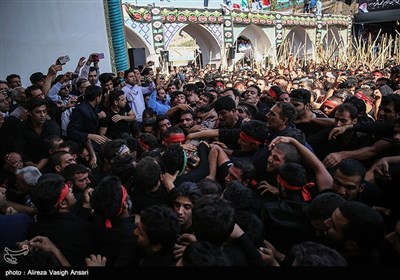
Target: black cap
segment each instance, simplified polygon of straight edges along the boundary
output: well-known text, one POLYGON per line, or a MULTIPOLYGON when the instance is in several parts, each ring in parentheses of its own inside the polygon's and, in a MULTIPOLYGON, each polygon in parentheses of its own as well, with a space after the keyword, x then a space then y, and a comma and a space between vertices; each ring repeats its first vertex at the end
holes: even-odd
POLYGON ((32 84, 34 84, 42 79, 46 77, 42 72, 37 72, 33 73, 30 77, 30 80, 32 84))

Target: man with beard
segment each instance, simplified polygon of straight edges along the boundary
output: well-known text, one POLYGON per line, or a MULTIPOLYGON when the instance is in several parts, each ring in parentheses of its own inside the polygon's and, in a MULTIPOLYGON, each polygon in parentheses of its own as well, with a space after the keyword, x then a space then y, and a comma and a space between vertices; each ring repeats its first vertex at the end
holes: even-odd
POLYGON ((28 108, 28 118, 17 127, 16 136, 14 146, 15 151, 21 154, 26 165, 35 166, 40 170, 44 167, 47 162, 48 152, 47 142, 44 140, 48 137, 54 135, 60 136, 61 131, 59 126, 55 121, 47 119, 47 101, 44 99, 38 98, 34 98, 29 101, 28 108))
POLYGON ((396 65, 398 66, 394 66, 391 70, 391 74, 390 79, 391 79, 392 85, 393 90, 397 92, 400 91, 400 65, 396 65))
POLYGON ((162 87, 158 87, 157 91, 154 91, 151 93, 147 102, 148 107, 153 109, 156 112, 157 116, 164 115, 165 115, 170 108, 171 108, 170 103, 171 98, 162 87))
POLYGON ((375 253, 380 242, 383 241, 384 233, 384 224, 381 215, 371 207, 359 202, 351 201, 346 202, 337 207, 332 216, 324 221, 326 228, 324 235, 324 240, 341 253, 345 257, 348 262, 349 266, 366 266, 377 265, 379 261, 375 253))
POLYGON ((351 124, 344 125, 340 127, 338 126, 332 129, 328 137, 329 140, 337 138, 342 134, 348 131, 363 132, 374 134, 376 140, 378 139, 374 144, 363 148, 334 153, 330 155, 330 160, 331 164, 335 165, 345 158, 353 158, 362 161, 375 158, 380 155, 381 156, 391 151, 393 144, 391 137, 394 125, 394 120, 399 117, 400 109, 400 96, 395 94, 390 94, 382 98, 382 102, 379 107, 378 116, 378 120, 374 122, 370 122, 351 124))
POLYGON ((250 85, 244 93, 243 91, 244 100, 248 102, 257 107, 258 110, 262 112, 266 112, 270 109, 267 104, 260 101, 261 89, 256 85, 250 85))
POLYGON ((218 115, 219 124, 217 129, 209 129, 189 134, 186 139, 187 141, 192 139, 199 138, 211 138, 218 137, 220 142, 224 143, 229 149, 240 149, 240 145, 238 143, 240 131, 240 127, 243 119, 236 114, 236 106, 235 102, 231 97, 227 96, 223 96, 215 101, 214 108, 218 115))
POLYGON ((381 193, 379 189, 369 183, 365 181, 365 176, 366 172, 365 168, 363 164, 357 160, 349 158, 340 162, 336 167, 332 175, 333 179, 332 187, 334 191, 345 199, 349 201, 357 201, 361 202, 370 206, 376 206, 381 205, 381 193))

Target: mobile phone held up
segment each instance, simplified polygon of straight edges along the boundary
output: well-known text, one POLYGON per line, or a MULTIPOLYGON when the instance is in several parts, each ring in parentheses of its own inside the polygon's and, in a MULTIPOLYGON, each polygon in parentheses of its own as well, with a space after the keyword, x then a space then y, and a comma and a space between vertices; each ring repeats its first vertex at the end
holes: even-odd
POLYGON ((70 59, 69 55, 64 55, 66 56, 60 56, 58 59, 59 64, 63 65, 67 63, 67 62, 71 60, 70 59))
POLYGON ((95 57, 94 57, 96 61, 99 61, 100 59, 104 59, 105 55, 104 57, 104 53, 97 53, 99 54, 95 55, 95 57))

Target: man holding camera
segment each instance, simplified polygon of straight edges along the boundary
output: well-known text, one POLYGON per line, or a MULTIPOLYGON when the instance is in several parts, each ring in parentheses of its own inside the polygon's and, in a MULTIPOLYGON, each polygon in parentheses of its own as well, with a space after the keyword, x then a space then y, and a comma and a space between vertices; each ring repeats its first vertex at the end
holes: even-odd
POLYGON ((48 96, 51 100, 52 102, 60 104, 61 106, 70 107, 74 106, 74 105, 76 101, 77 97, 70 94, 71 90, 71 85, 70 81, 78 76, 76 73, 68 72, 58 78, 60 79, 55 83, 50 90, 48 96))
POLYGON ((48 98, 61 109, 61 115, 59 118, 59 123, 62 129, 62 135, 67 136, 66 130, 69 122, 70 116, 78 98, 77 96, 71 94, 71 80, 77 78, 78 74, 70 72, 68 72, 63 75, 58 76, 55 81, 57 81, 52 87, 49 91, 48 98))
POLYGON ((91 85, 97 85, 100 73, 98 64, 100 59, 105 56, 102 54, 92 53, 89 57, 86 63, 83 67, 80 74, 80 78, 84 78, 88 80, 89 81, 91 85), (93 66, 90 65, 93 63, 93 66))

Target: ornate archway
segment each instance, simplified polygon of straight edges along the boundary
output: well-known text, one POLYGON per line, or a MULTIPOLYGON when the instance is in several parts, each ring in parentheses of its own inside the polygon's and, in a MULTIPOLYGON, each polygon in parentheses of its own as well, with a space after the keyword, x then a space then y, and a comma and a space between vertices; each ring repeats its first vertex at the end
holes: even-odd
POLYGON ((250 40, 253 47, 254 55, 254 57, 256 61, 260 61, 265 57, 270 55, 274 50, 272 50, 272 45, 270 41, 267 36, 262 29, 254 24, 251 24, 245 28, 239 35, 238 37, 243 36, 250 40))
POLYGON ((313 53, 314 45, 305 29, 301 27, 294 27, 286 36, 281 46, 282 50, 281 51, 281 55, 285 55, 287 51, 293 53, 295 57, 299 57, 301 59, 308 59, 313 58, 313 53))
POLYGON ((125 30, 126 40, 132 48, 144 48, 146 57, 147 58, 152 55, 153 55, 154 52, 149 51, 152 50, 152 47, 146 43, 143 39, 143 36, 142 36, 138 34, 129 26, 125 25, 125 30))
POLYGON ((179 35, 183 31, 190 35, 191 37, 195 39, 197 45, 198 45, 201 52, 203 61, 202 60, 203 65, 211 63, 217 64, 217 68, 219 66, 221 58, 221 42, 217 41, 216 37, 209 30, 211 26, 207 26, 207 24, 182 24, 172 23, 175 25, 175 29, 171 33, 172 25, 168 26, 170 24, 165 24, 167 32, 170 32, 169 36, 164 36, 170 39, 165 41, 165 49, 168 49, 171 43, 175 36, 179 35))
POLYGON ((335 55, 333 56, 338 56, 339 52, 339 50, 344 48, 344 43, 343 39, 340 34, 340 30, 336 27, 333 27, 326 31, 328 32, 323 36, 321 43, 325 51, 329 53, 333 53, 335 55))

